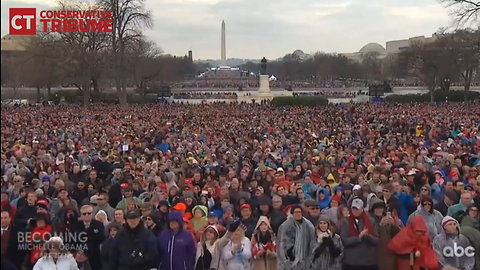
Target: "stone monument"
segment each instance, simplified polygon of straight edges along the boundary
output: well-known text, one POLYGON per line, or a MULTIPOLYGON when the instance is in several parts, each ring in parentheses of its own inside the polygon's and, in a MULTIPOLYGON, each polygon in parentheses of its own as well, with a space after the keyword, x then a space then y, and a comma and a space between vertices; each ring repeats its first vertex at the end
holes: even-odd
POLYGON ((267 60, 264 56, 261 62, 260 69, 259 84, 259 88, 255 96, 261 99, 272 99, 273 97, 272 93, 270 89, 269 80, 269 76, 268 76, 266 71, 267 65, 267 60))

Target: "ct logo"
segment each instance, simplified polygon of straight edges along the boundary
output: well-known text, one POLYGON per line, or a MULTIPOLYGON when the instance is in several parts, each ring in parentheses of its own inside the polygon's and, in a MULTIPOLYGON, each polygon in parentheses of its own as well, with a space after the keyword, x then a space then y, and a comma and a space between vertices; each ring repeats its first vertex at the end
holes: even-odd
POLYGON ((10 35, 36 35, 36 8, 10 8, 9 11, 10 26, 9 31, 10 35))

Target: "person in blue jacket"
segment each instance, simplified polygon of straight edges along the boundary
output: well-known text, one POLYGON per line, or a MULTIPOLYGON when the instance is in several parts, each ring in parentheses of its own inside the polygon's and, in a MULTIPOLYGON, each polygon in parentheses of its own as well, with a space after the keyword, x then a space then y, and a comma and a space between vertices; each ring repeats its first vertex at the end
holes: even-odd
POLYGON ((171 211, 168 216, 168 220, 169 224, 168 229, 164 230, 159 236, 158 240, 160 259, 159 270, 193 270, 194 268, 196 252, 196 245, 192 234, 188 231, 184 229, 184 226, 182 214, 178 211, 171 211))

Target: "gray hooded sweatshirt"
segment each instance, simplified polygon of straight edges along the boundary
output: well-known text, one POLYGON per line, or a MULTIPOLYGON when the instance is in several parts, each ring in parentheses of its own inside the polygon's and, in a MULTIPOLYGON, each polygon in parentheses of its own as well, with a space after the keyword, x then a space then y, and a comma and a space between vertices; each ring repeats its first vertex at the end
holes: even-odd
POLYGON ((475 264, 475 251, 469 240, 462 234, 460 232, 460 227, 458 221, 453 218, 449 216, 445 216, 442 221, 442 229, 440 233, 434 238, 433 243, 433 247, 436 253, 438 259, 440 263, 443 267, 448 266, 452 266, 458 269, 467 270, 472 270, 475 264), (443 226, 450 221, 454 221, 456 224, 458 233, 453 234, 447 234, 443 226))

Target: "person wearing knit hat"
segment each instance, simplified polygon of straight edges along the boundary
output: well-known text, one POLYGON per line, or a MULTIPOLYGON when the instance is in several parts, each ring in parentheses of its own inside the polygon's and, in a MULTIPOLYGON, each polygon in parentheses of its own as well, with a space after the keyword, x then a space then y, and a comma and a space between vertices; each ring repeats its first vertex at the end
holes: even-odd
POLYGON ((419 215, 423 217, 425 221, 430 239, 433 239, 437 234, 441 232, 441 222, 443 217, 441 213, 433 208, 433 201, 430 197, 426 196, 421 199, 420 208, 412 213, 407 220, 407 226, 415 216, 419 215))
POLYGON ((313 248, 313 252, 312 265, 311 269, 330 270, 330 269, 337 270, 342 269, 341 256, 340 256, 343 250, 343 247, 341 239, 339 235, 335 233, 335 231, 332 226, 331 221, 327 217, 322 215, 319 220, 318 224, 315 228, 316 243, 313 248))
POLYGON ((43 254, 41 258, 36 262, 33 268, 34 270, 41 269, 78 269, 77 263, 73 256, 63 244, 63 240, 59 237, 56 236, 49 239, 43 246, 43 254))
POLYGON ((312 199, 309 199, 304 202, 304 207, 306 211, 306 212, 304 216, 315 226, 319 223, 318 222, 321 212, 319 206, 316 201, 312 199))
POLYGON ((441 232, 437 235, 435 237, 432 244, 437 256, 438 261, 442 267, 450 266, 456 269, 473 269, 475 264, 475 250, 468 238, 463 235, 460 231, 460 227, 458 221, 449 216, 445 216, 442 220, 441 225, 441 232), (458 250, 461 248, 463 252, 459 255, 458 250))

